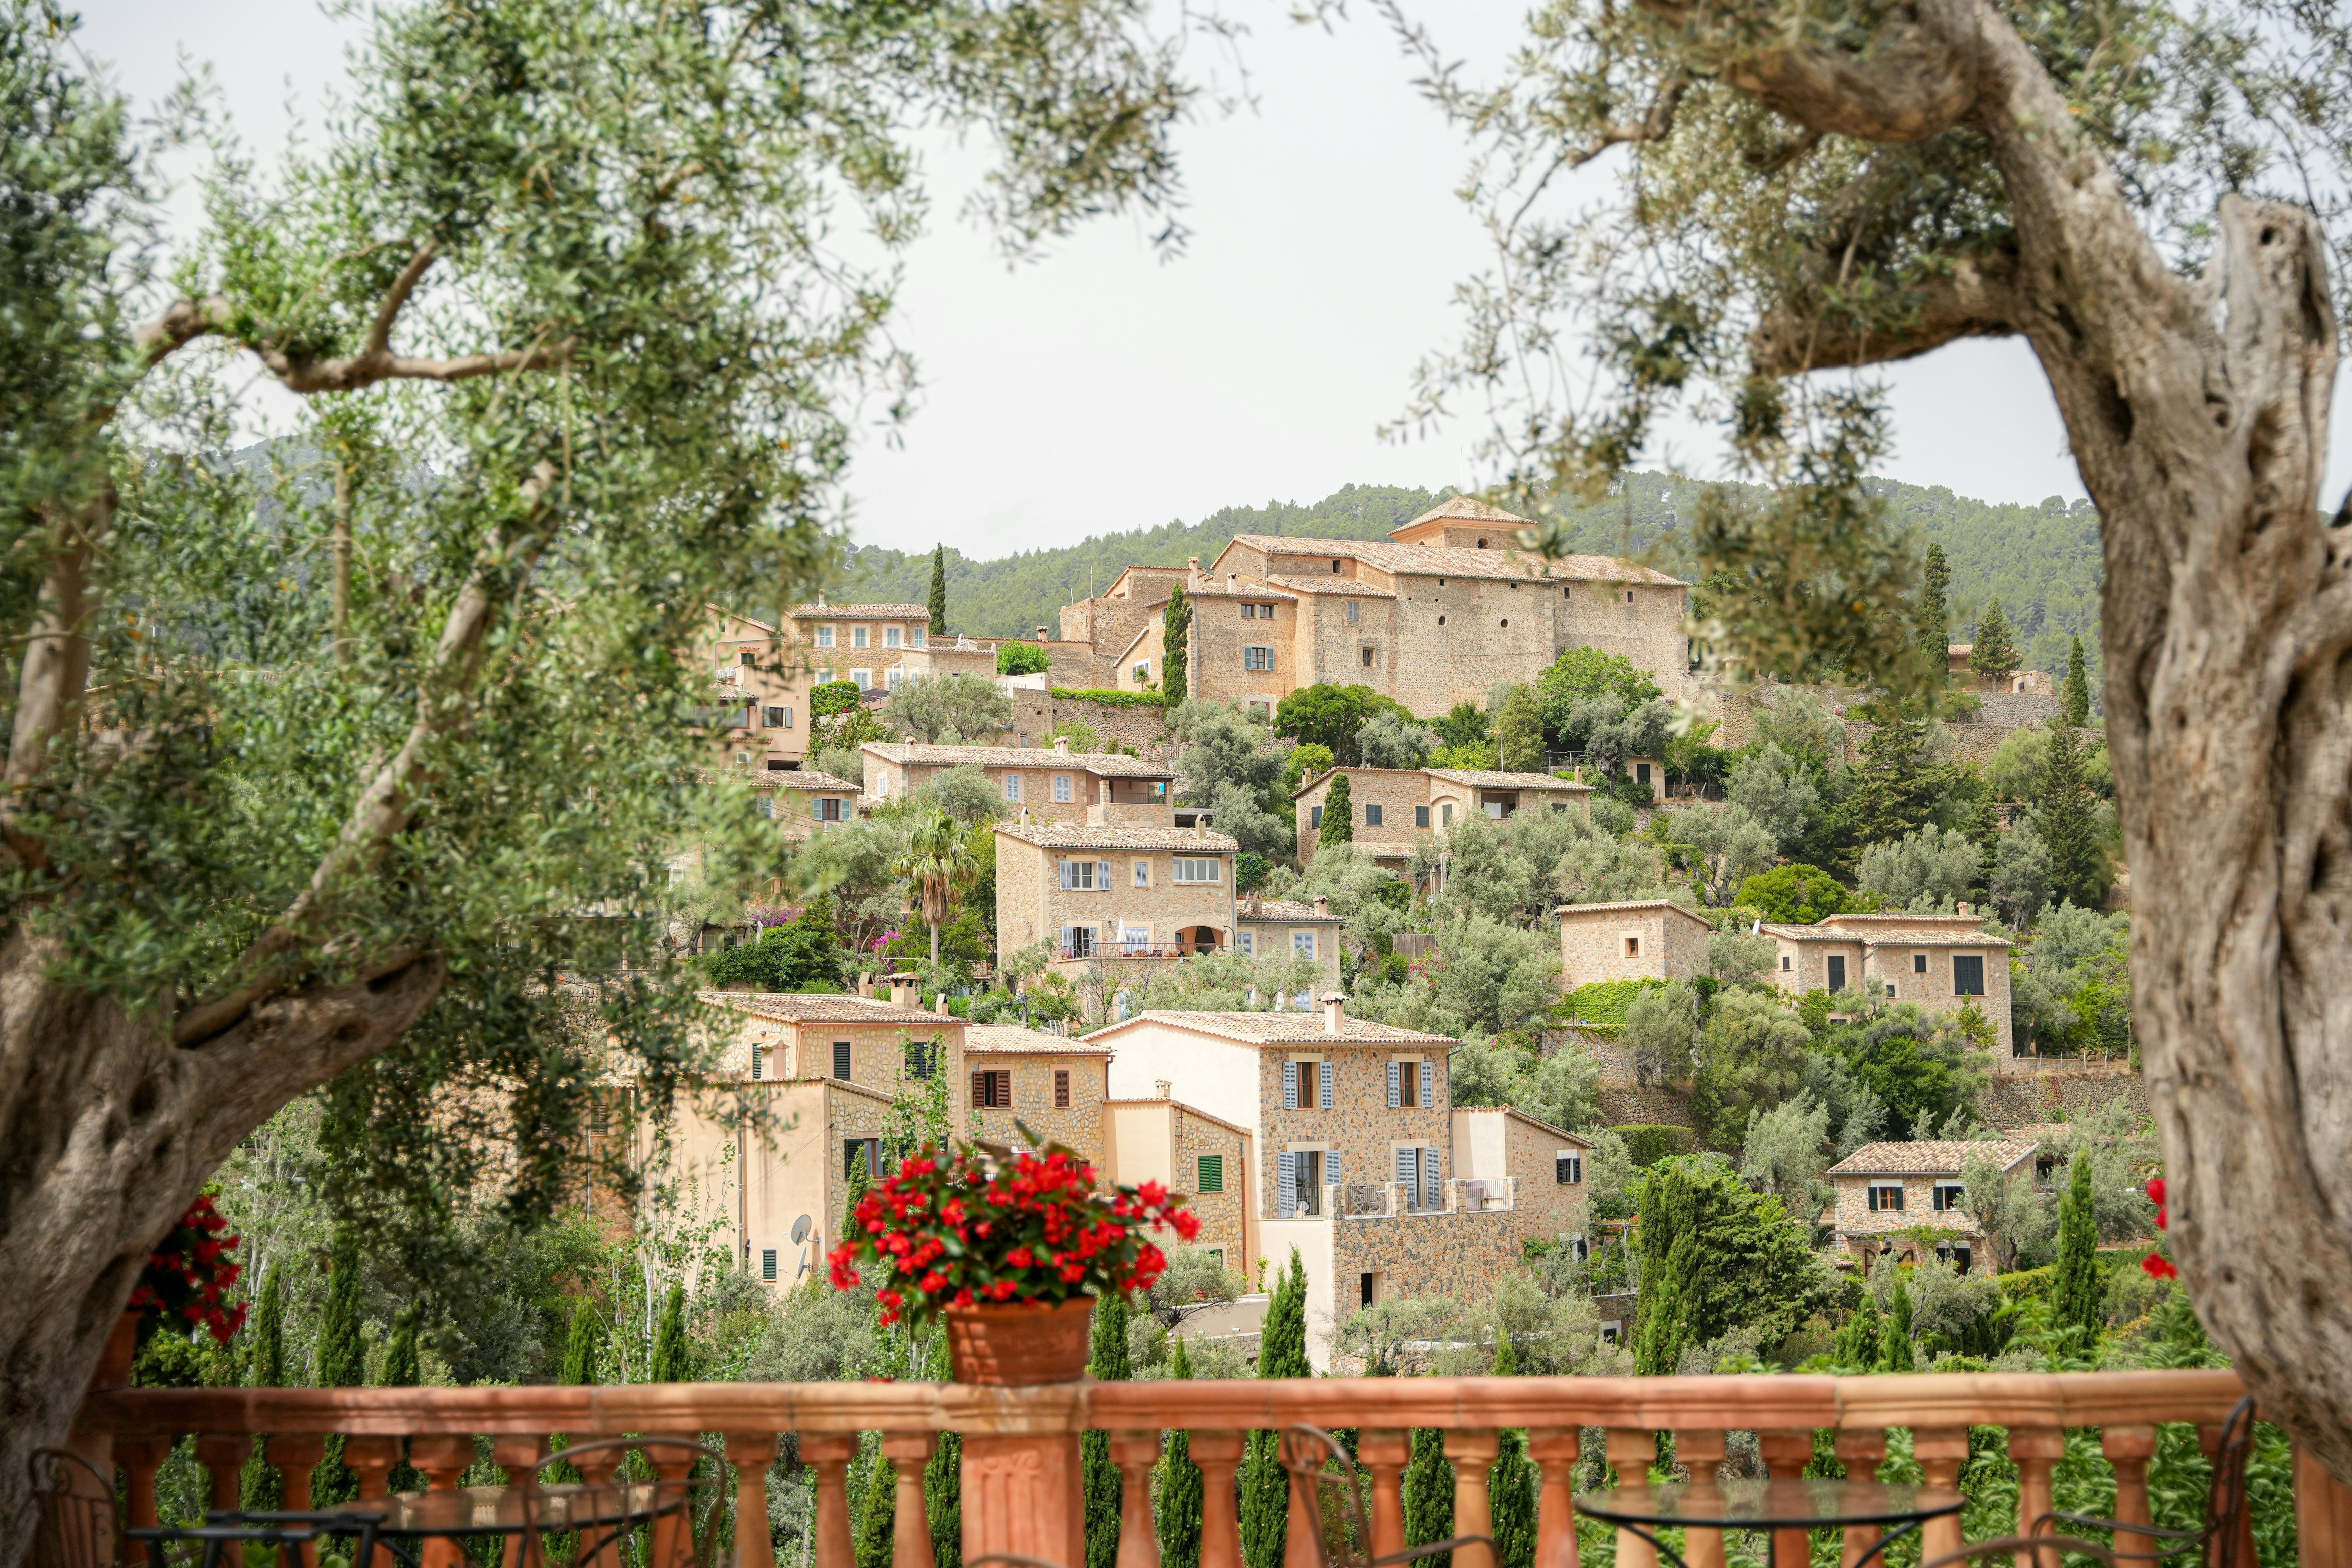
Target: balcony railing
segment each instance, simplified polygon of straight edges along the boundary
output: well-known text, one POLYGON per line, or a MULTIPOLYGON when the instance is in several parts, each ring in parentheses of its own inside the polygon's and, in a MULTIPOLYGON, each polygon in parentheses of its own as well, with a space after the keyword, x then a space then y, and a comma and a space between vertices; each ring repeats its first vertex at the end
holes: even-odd
POLYGON ((1060 946, 1060 956, 1065 960, 1135 958, 1141 959, 1174 959, 1202 953, 1214 953, 1219 950, 1215 944, 1198 945, 1190 943, 1130 943, 1098 941, 1083 949, 1066 942, 1060 946))
POLYGON ((1363 1184, 1328 1187, 1322 1212, 1349 1218, 1392 1217, 1397 1215, 1509 1211, 1516 1207, 1516 1177, 1496 1180, 1453 1179, 1445 1181, 1363 1184))
MULTIPOLYGON (((898 1468, 895 1563, 932 1562, 920 1469, 943 1430, 962 1433, 961 1542, 964 1560, 1007 1552, 1077 1568, 1085 1560, 1077 1434, 1105 1428, 1125 1479, 1121 1568, 1158 1568, 1150 1474, 1168 1430, 1183 1429, 1204 1476, 1201 1568, 1241 1568, 1233 1479, 1247 1431, 1305 1423, 1359 1431, 1358 1453, 1374 1485, 1373 1551, 1401 1547, 1400 1479, 1412 1428, 1441 1428, 1455 1468, 1454 1531, 1480 1535, 1489 1530, 1488 1473, 1500 1429, 1525 1428, 1540 1474, 1538 1568, 1575 1568, 1579 1554, 1570 1500, 1586 1435, 1622 1475, 1644 1472, 1667 1432, 1681 1466, 1709 1470, 1726 1460, 1732 1433, 1754 1433, 1757 1460, 1773 1475, 1797 1475, 1815 1455, 1815 1432, 1828 1430, 1846 1465, 1871 1468, 1887 1456, 1889 1428, 1908 1428, 1913 1457, 1931 1485, 1955 1487, 1970 1455, 1970 1427, 2001 1427, 2017 1473, 2019 1526, 2053 1507, 2053 1473, 2072 1428, 2093 1428, 2115 1479, 2117 1517, 2149 1521, 2147 1472, 2160 1423, 2194 1423, 2210 1455, 2242 1388, 2228 1370, 2033 1374, 1776 1375, 1656 1378, 1393 1378, 1156 1382, 1002 1389, 937 1384, 659 1384, 611 1387, 116 1391, 89 1396, 76 1435, 85 1452, 121 1466, 132 1524, 156 1521, 156 1472, 183 1434, 209 1476, 212 1507, 233 1507, 256 1435, 284 1477, 287 1508, 304 1508, 329 1433, 348 1434, 343 1454, 367 1496, 382 1495, 403 1443, 433 1489, 451 1489, 475 1460, 477 1434, 511 1473, 544 1454, 555 1431, 573 1441, 627 1434, 718 1434, 733 1463, 738 1568, 772 1568, 764 1474, 786 1432, 816 1476, 813 1568, 854 1568, 845 1475, 862 1432, 877 1432, 898 1468)), ((2294 1482, 2304 1568, 2352 1568, 2352 1495, 2298 1451, 2294 1482)), ((1721 1535, 1694 1531, 1685 1554, 1694 1568, 1721 1568, 1721 1535)), ((1950 1516, 1926 1527, 1930 1556, 1961 1545, 1962 1521, 1950 1516)), ((1621 1531, 1620 1568, 1656 1568, 1652 1548, 1621 1531)), ((1850 1529, 1843 1560, 1851 1563, 1875 1535, 1850 1529)), ((1309 1562, 1295 1538, 1290 1563, 1309 1562)))

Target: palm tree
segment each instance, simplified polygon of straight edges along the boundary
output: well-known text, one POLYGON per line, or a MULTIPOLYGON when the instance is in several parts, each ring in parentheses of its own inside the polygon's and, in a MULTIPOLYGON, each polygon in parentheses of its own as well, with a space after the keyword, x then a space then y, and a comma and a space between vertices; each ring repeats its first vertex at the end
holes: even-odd
POLYGON ((893 875, 908 879, 915 900, 929 928, 931 966, 936 970, 940 958, 940 932, 959 896, 970 888, 979 873, 979 863, 960 824, 946 810, 933 809, 915 828, 906 851, 892 868, 893 875))

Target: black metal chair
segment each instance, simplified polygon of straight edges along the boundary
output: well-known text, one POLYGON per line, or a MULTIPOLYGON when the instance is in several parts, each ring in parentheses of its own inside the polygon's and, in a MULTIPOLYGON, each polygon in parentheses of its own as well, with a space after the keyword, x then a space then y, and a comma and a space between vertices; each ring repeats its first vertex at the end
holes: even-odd
POLYGON ((1284 1430, 1279 1458, 1289 1475, 1292 1497, 1303 1506, 1310 1529, 1318 1568, 1388 1568, 1468 1546, 1485 1547, 1490 1568, 1499 1568, 1491 1537, 1467 1534, 1383 1554, 1372 1555, 1370 1514, 1365 1500, 1367 1479, 1346 1447, 1327 1431, 1303 1423, 1284 1430), (1334 1513, 1345 1531, 1343 1540, 1333 1541, 1334 1513))
POLYGON ((543 1568, 548 1562, 541 1538, 562 1535, 572 1542, 568 1563, 625 1562, 636 1568, 715 1568, 726 1497, 726 1457, 713 1447, 683 1438, 648 1436, 606 1439, 567 1447, 539 1461, 523 1483, 525 1528, 520 1568, 543 1568), (586 1479, 576 1485, 552 1479, 574 1471, 586 1479))
POLYGON ((83 1457, 60 1447, 37 1449, 28 1460, 37 1520, 30 1560, 33 1568, 113 1568, 120 1561, 123 1535, 111 1479, 83 1457))
POLYGON ((2254 1402, 2251 1394, 2240 1400, 2225 1422, 2212 1464, 2212 1476, 2203 1526, 2191 1531, 2053 1510, 2036 1518, 2028 1535, 1981 1542, 1923 1563, 1920 1568, 1937 1568, 1997 1551, 2033 1550, 2038 1568, 2045 1547, 2090 1554, 2116 1568, 2137 1564, 2185 1568, 2203 1561, 2210 1568, 2255 1568, 2244 1553, 2249 1506, 2246 1472, 2252 1445, 2254 1402), (2055 1532, 2060 1526, 2112 1532, 2116 1543, 2108 1548, 2055 1532), (2139 1549, 2126 1549, 2127 1535, 2139 1549))
POLYGON ((124 1531, 124 1539, 146 1543, 149 1568, 182 1568, 196 1563, 203 1568, 219 1568, 225 1557, 232 1568, 246 1562, 243 1547, 255 1544, 278 1547, 280 1568, 308 1568, 309 1559, 298 1549, 329 1540, 356 1540, 352 1561, 363 1564, 374 1563, 375 1521, 366 1516, 342 1512, 282 1512, 221 1510, 208 1512, 202 1525, 159 1526, 124 1531))

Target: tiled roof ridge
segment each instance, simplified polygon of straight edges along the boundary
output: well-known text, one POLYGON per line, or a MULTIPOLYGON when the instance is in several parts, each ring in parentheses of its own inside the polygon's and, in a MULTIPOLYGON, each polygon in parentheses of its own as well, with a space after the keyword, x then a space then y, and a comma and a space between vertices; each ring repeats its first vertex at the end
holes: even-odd
POLYGON ((965 1021, 950 1014, 901 1005, 885 999, 860 996, 853 993, 823 993, 742 991, 710 988, 698 991, 697 998, 704 1004, 756 1012, 778 1009, 769 1015, 783 1021, 844 1021, 862 1017, 884 1021, 920 1021, 927 1024, 948 1023, 965 1027, 965 1021), (844 1009, 835 1018, 828 1020, 819 1016, 826 1009, 836 1007, 844 1009), (796 1005, 806 1011, 783 1012, 787 1005, 796 1005))
POLYGON ((795 605, 787 614, 789 618, 820 618, 929 619, 929 612, 928 605, 908 604, 809 605, 795 605))
POLYGON ((1232 542, 1268 554, 1321 555, 1360 560, 1385 572, 1484 577, 1551 583, 1622 582, 1662 586, 1689 586, 1684 580, 1633 562, 1607 556, 1570 555, 1544 560, 1512 549, 1490 550, 1388 541, 1345 540, 1240 534, 1232 542))
POLYGON ((1454 496, 1440 502, 1391 531, 1391 536, 1425 522, 1451 518, 1473 521, 1508 522, 1532 526, 1534 521, 1458 491, 1454 496))
POLYGON ((903 765, 1061 767, 1098 773, 1175 778, 1179 770, 1117 752, 1059 752, 1049 746, 1026 748, 971 745, 949 746, 928 742, 872 741, 862 743, 861 751, 871 751, 887 761, 903 765), (940 756, 916 755, 925 752, 948 754, 940 756))
POLYGON ((994 830, 1039 847, 1058 848, 1161 849, 1180 852, 1189 850, 1205 854, 1239 853, 1238 840, 1229 836, 1211 831, 1175 827, 1102 826, 1074 824, 999 822, 994 830))
POLYGON ((1236 919, 1296 921, 1325 921, 1344 924, 1344 918, 1328 911, 1317 912, 1311 901, 1300 900, 1253 898, 1236 902, 1236 919), (1269 906, 1286 906, 1284 910, 1272 913, 1255 913, 1250 911, 1265 909, 1269 906))
POLYGON ((1164 1098, 1154 1096, 1108 1097, 1103 1102, 1105 1107, 1126 1106, 1170 1105, 1191 1115, 1246 1138, 1255 1136, 1251 1129, 1215 1115, 1190 1102, 1172 1097, 1164 1098))
POLYGON ((1612 900, 1562 905, 1559 912, 1564 918, 1572 913, 1613 911, 1641 909, 1664 908, 1677 912, 1712 928, 1713 923, 1696 911, 1669 899, 1612 900))
POLYGON ((1226 1010, 1174 1010, 1150 1009, 1094 1032, 1088 1038, 1149 1021, 1195 1028, 1247 1045, 1291 1044, 1336 1039, 1341 1043, 1460 1045, 1458 1040, 1350 1016, 1343 1019, 1343 1033, 1335 1037, 1327 1033, 1321 1014, 1273 1009, 1256 1012, 1226 1010), (1280 1020, 1270 1032, 1265 1026, 1280 1020))
POLYGON ((1059 1037, 1024 1026, 1000 1024, 967 1024, 964 1050, 1003 1053, 1110 1055, 1109 1047, 1088 1042, 1080 1037, 1059 1037), (1004 1035, 1016 1036, 1028 1044, 1017 1045, 1001 1042, 992 1037, 1004 1035))
POLYGON ((1547 773, 1531 773, 1514 771, 1439 768, 1421 769, 1433 776, 1483 787, 1552 788, 1593 793, 1594 786, 1547 773))
POLYGON ((2032 1154, 2038 1146, 2035 1142, 2011 1139, 1971 1140, 1944 1140, 1912 1142, 1884 1140, 1862 1146, 1830 1168, 1824 1174, 1874 1175, 1929 1175, 1959 1173, 1971 1153, 1981 1151, 1997 1151, 2005 1171, 2032 1154))

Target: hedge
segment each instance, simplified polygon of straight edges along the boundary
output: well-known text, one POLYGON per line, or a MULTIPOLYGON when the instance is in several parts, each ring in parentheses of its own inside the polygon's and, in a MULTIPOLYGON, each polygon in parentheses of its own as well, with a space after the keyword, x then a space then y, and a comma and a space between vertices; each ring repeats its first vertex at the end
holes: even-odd
POLYGON ((1646 1167, 1664 1158, 1689 1154, 1695 1151, 1696 1131, 1690 1127, 1670 1124, 1624 1124, 1607 1129, 1624 1140, 1630 1155, 1637 1166, 1646 1167))
POLYGON ((1622 1031, 1632 1001, 1644 990, 1662 988, 1666 982, 1655 979, 1589 983, 1573 990, 1556 1005, 1555 1016, 1563 1021, 1574 1023, 1597 1035, 1612 1038, 1622 1031))
POLYGON ((1114 689, 1048 688, 1050 696, 1056 700, 1091 702, 1108 707, 1146 707, 1161 708, 1167 705, 1165 698, 1160 692, 1129 691, 1114 689))
MULTIPOLYGON (((2048 1300, 2054 1287, 2057 1267, 2053 1264, 1995 1275, 2006 1300, 2015 1302, 2030 1300, 2048 1300)), ((2135 1243, 2096 1248, 2092 1257, 2103 1288, 2114 1271, 2125 1268, 2138 1268, 2147 1254, 2158 1248, 2151 1244, 2135 1243)))

